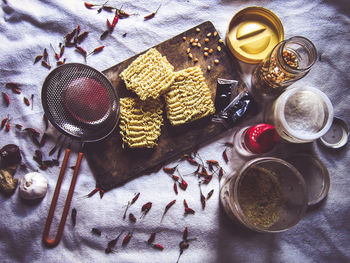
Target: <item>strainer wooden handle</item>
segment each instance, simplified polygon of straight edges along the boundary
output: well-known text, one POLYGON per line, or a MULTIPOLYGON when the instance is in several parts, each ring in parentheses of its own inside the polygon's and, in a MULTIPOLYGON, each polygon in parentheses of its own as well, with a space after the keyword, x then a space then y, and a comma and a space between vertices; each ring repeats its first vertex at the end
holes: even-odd
POLYGON ((60 190, 67 164, 70 153, 70 149, 66 149, 65 154, 57 182, 55 190, 48 215, 45 226, 43 234, 43 241, 45 245, 53 247, 57 245, 60 241, 62 236, 64 227, 69 210, 74 190, 77 178, 78 173, 83 155, 83 153, 79 153, 69 189, 65 204, 61 218, 58 228, 57 233, 54 239, 49 238, 49 233, 53 218, 60 190))

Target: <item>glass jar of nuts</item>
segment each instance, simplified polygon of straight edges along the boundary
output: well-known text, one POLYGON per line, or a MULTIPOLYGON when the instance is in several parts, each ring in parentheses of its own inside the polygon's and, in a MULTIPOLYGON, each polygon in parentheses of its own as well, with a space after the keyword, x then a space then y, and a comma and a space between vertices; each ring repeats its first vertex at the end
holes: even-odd
POLYGON ((253 72, 252 81, 253 89, 264 94, 273 95, 277 95, 283 92, 285 88, 306 75, 310 70, 317 58, 317 50, 313 43, 309 40, 300 36, 296 36, 286 40, 285 40, 277 44, 271 52, 257 67, 253 72))

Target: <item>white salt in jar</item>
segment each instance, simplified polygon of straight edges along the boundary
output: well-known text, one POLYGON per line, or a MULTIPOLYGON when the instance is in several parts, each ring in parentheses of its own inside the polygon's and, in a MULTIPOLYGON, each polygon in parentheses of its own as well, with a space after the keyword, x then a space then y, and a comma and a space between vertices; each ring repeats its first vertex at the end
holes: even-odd
POLYGON ((293 143, 305 143, 314 141, 324 135, 329 129, 332 123, 333 117, 333 107, 328 97, 323 92, 316 88, 308 87, 297 87, 295 88, 289 88, 276 99, 271 106, 266 108, 265 115, 265 121, 274 125, 281 138, 293 143))

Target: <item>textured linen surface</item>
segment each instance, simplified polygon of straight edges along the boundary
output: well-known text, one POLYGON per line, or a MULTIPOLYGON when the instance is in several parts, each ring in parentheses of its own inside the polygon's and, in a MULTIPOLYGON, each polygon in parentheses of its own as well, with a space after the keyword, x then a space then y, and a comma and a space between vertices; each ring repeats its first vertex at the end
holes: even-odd
MULTIPOLYGON (((77 224, 74 228, 68 216, 61 243, 55 248, 46 248, 42 242, 42 233, 59 171, 58 166, 43 172, 49 181, 49 189, 43 200, 34 204, 28 204, 19 199, 18 190, 10 197, 0 196, 0 262, 176 262, 179 252, 178 244, 182 239, 183 227, 188 226, 190 238, 197 238, 183 254, 179 262, 350 262, 350 230, 349 219, 350 187, 348 146, 338 151, 327 151, 317 143, 302 145, 282 145, 281 153, 309 151, 318 156, 328 168, 331 179, 331 186, 327 200, 320 206, 308 212, 298 225, 286 232, 275 234, 259 234, 237 227, 227 218, 219 204, 219 183, 216 179, 203 189, 204 194, 215 188, 214 194, 208 202, 205 211, 201 209, 197 179, 193 177, 186 177, 190 187, 175 197, 172 187, 172 181, 163 171, 138 178, 106 193, 102 200, 98 195, 88 198, 81 198, 95 188, 95 180, 85 159, 83 160, 71 206, 78 210, 77 224), (141 192, 140 199, 128 209, 139 218, 142 204, 151 201, 154 205, 145 218, 133 224, 121 219, 126 204, 137 192, 141 192), (115 253, 107 255, 103 253, 108 241, 116 237, 122 230, 133 231, 134 235, 127 247, 121 247, 121 240, 116 244, 115 253), (146 242, 150 233, 157 231, 156 242, 165 245, 164 251, 157 251, 148 246, 146 242), (183 198, 197 211, 195 215, 183 216, 183 198), (160 224, 160 218, 166 204, 174 199, 178 200, 160 224), (101 237, 91 234, 91 227, 98 227, 102 232, 101 237)), ((104 12, 97 14, 96 10, 88 10, 82 1, 75 0, 29 1, 2 0, 0 12, 0 89, 5 92, 5 82, 21 83, 22 95, 16 95, 7 90, 12 102, 8 108, 1 99, 0 105, 0 119, 10 114, 12 124, 20 123, 27 127, 33 127, 43 133, 45 128, 42 118, 43 111, 40 101, 41 86, 49 71, 38 63, 33 65, 34 56, 41 54, 45 47, 49 49, 51 65, 55 63, 50 43, 56 47, 66 34, 79 24, 82 30, 91 32, 82 45, 88 52, 103 44, 107 47, 101 53, 88 57, 87 64, 99 70, 104 70, 134 55, 207 20, 212 21, 223 39, 229 22, 236 12, 247 6, 258 5, 270 9, 278 15, 284 26, 285 38, 300 35, 311 39, 319 51, 319 58, 309 74, 296 84, 317 87, 326 93, 333 103, 335 115, 350 121, 349 63, 350 59, 350 3, 346 0, 236 1, 192 0, 154 1, 120 1, 110 0, 109 4, 138 15, 119 21, 113 34, 102 41, 98 38, 106 26, 106 18, 113 19, 113 13, 104 12), (159 3, 163 3, 155 18, 143 22, 143 17, 157 9, 159 3), (34 108, 28 107, 23 103, 23 96, 29 97, 34 93, 34 108)), ((198 150, 203 159, 218 159, 228 174, 241 166, 245 162, 230 150, 230 163, 225 164, 221 156, 223 149, 222 143, 232 139, 233 130, 198 150)), ((38 169, 32 157, 36 148, 25 133, 13 130, 9 132, 0 131, 0 147, 10 142, 19 145, 29 169, 38 169)), ((69 186, 72 170, 68 168, 57 207, 62 208, 64 198, 69 186)), ((72 48, 66 48, 65 55, 67 62, 84 62, 83 57, 72 48)), ((42 150, 47 153, 60 133, 50 126, 48 142, 42 150)), ((248 80, 252 66, 241 63, 243 78, 248 80)), ((182 162, 178 167, 183 174, 192 172, 194 167, 182 162)), ((245 124, 253 124, 262 121, 261 114, 254 119, 247 120, 245 124)), ((71 155, 68 166, 74 166, 77 153, 71 155)), ((17 171, 15 177, 22 178, 25 171, 17 171)), ((59 219, 60 209, 55 216, 55 225, 59 219)))

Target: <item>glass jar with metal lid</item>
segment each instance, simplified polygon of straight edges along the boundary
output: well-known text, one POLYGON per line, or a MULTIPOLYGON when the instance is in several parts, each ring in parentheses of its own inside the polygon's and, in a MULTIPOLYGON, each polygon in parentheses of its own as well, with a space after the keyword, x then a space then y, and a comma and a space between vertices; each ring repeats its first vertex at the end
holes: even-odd
POLYGON ((310 70, 312 66, 316 61, 317 57, 317 50, 313 43, 309 40, 300 36, 296 36, 286 40, 285 40, 277 44, 271 52, 258 66, 253 73, 252 80, 253 89, 260 93, 271 95, 277 95, 283 92, 284 89, 296 81, 304 77, 310 70))

